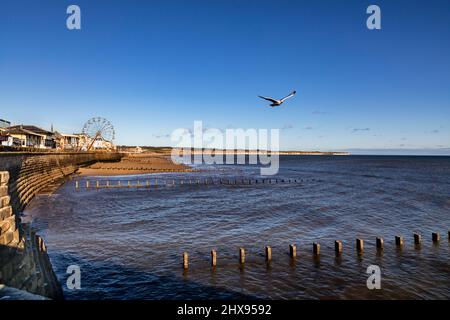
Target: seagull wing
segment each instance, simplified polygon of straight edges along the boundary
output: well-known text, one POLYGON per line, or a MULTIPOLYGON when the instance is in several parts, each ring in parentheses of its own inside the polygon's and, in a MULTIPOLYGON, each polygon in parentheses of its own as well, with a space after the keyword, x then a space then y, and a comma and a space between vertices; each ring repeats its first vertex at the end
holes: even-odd
POLYGON ((257 96, 268 101, 271 101, 273 103, 278 103, 278 101, 274 99, 269 97, 259 96, 257 96))
POLYGON ((281 99, 280 101, 282 102, 287 99, 294 96, 296 93, 296 91, 291 92, 288 96, 287 96, 281 99))

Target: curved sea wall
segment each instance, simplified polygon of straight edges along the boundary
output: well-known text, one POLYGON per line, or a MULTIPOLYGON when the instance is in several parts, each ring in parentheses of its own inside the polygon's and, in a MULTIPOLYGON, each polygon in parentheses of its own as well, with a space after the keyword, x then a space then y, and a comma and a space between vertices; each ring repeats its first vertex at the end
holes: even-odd
POLYGON ((27 291, 31 293, 55 299, 63 299, 62 290, 51 266, 43 239, 32 230, 27 224, 21 223, 20 214, 35 195, 49 185, 65 178, 76 171, 80 165, 85 165, 101 161, 117 161, 121 159, 121 153, 97 153, 93 152, 61 153, 52 153, 0 152, 0 284, 27 291))

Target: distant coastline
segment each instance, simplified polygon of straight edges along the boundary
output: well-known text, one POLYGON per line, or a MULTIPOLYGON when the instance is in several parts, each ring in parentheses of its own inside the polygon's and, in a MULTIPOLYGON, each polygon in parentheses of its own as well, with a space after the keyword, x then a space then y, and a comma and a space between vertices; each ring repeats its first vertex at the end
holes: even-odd
MULTIPOLYGON (((267 153, 277 155, 322 155, 330 156, 328 155, 339 156, 347 156, 352 154, 349 152, 340 152, 330 151, 326 152, 318 151, 278 151, 256 150, 252 150, 236 149, 232 150, 228 149, 213 149, 207 148, 199 149, 191 148, 190 150, 191 154, 209 153, 214 154, 237 154, 235 155, 244 154, 248 155, 253 154, 265 154, 267 153)), ((139 153, 150 153, 169 156, 174 148, 170 147, 160 147, 142 146, 144 147, 136 146, 118 146, 118 151, 122 152, 139 153)), ((187 149, 181 149, 180 152, 187 149)))

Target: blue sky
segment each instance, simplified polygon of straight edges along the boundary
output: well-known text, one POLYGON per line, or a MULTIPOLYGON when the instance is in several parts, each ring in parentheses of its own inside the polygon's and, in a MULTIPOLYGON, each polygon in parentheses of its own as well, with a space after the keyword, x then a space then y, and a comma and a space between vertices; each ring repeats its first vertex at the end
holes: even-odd
POLYGON ((205 126, 217 128, 281 128, 281 148, 293 150, 336 150, 351 149, 357 152, 406 153, 450 154, 450 1, 307 1, 223 0, 211 1, 189 0, 180 1, 56 0, 33 1, 7 0, 0 4, 0 117, 17 124, 30 123, 68 133, 80 131, 85 121, 94 116, 103 116, 115 124, 117 144, 146 145, 170 145, 169 133, 180 127, 192 128, 194 120, 202 120, 205 126), (70 31, 66 27, 66 7, 75 3, 81 7, 82 29, 70 31), (382 30, 366 29, 366 8, 371 4, 380 5, 382 15, 382 30), (279 108, 271 108, 256 95, 283 96, 295 88, 299 94, 279 108))

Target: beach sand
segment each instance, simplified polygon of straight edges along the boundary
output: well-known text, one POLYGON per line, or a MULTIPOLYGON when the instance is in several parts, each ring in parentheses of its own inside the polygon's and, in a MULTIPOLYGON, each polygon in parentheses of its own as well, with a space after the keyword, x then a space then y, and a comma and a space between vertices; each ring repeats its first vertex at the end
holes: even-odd
POLYGON ((131 175, 151 173, 172 172, 190 172, 194 170, 188 166, 181 164, 177 164, 173 163, 170 157, 156 154, 144 153, 142 154, 129 154, 125 156, 118 162, 98 162, 87 167, 83 167, 78 170, 78 173, 83 176, 104 176, 127 175, 131 175))

